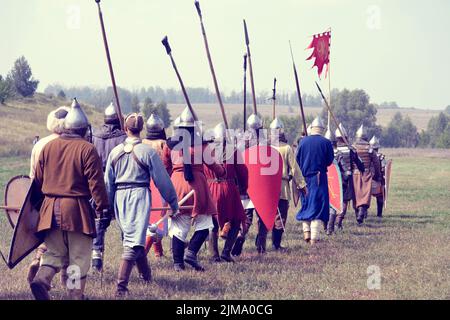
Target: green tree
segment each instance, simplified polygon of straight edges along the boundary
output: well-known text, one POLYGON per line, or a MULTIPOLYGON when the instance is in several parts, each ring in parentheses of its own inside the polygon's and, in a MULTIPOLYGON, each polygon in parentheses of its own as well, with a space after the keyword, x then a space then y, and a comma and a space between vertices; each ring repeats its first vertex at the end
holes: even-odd
POLYGON ((3 78, 0 74, 0 104, 4 104, 6 101, 7 100, 13 96, 14 92, 11 79, 7 77, 8 78, 3 79, 3 78))
POLYGON ((33 79, 32 75, 32 71, 27 61, 23 55, 15 61, 14 66, 10 73, 10 77, 12 80, 15 89, 17 93, 24 97, 32 96, 35 92, 38 86, 39 82, 38 80, 33 79))
MULTIPOLYGON (((357 130, 363 124, 367 129, 369 136, 380 135, 381 131, 381 127, 376 124, 376 118, 377 110, 374 104, 370 102, 370 96, 363 90, 352 90, 352 91, 345 89, 341 91, 336 89, 332 91, 332 105, 333 112, 338 121, 343 123, 349 135, 350 139, 354 137, 357 130)), ((323 119, 327 120, 328 116, 327 109, 322 112, 323 119)), ((334 123, 332 127, 336 127, 334 123)))
POLYGON ((66 95, 64 91, 62 90, 61 89, 58 93, 57 97, 61 99, 65 99, 64 100, 66 99, 66 95))
POLYGON ((144 102, 141 108, 141 112, 147 120, 153 112, 155 107, 153 102, 151 98, 147 97, 148 98, 145 98, 144 102))
POLYGON ((140 105, 139 97, 137 95, 133 95, 131 101, 131 110, 132 112, 136 112, 136 113, 140 111, 140 107, 139 103, 140 105))
MULTIPOLYGON (((383 146, 388 147, 392 147, 396 148, 401 147, 414 147, 418 146, 421 139, 421 135, 417 131, 417 127, 412 123, 411 119, 407 116, 403 117, 401 113, 397 112, 392 119, 387 128, 383 130, 381 138, 381 142, 383 146)), ((422 134, 422 142, 424 138, 425 138, 422 134)))
POLYGON ((445 113, 449 115, 450 115, 450 105, 448 105, 445 110, 445 113))

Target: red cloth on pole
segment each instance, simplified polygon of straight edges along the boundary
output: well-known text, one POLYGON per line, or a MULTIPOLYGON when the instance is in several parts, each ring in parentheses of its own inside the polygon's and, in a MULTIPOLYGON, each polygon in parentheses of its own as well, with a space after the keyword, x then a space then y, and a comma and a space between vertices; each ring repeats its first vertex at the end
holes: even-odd
POLYGON ((323 71, 324 65, 327 65, 327 69, 325 73, 325 77, 328 72, 328 68, 330 60, 329 61, 330 55, 331 31, 323 33, 314 35, 311 43, 307 49, 313 49, 312 53, 307 60, 315 59, 314 64, 312 68, 317 67, 319 78, 320 78, 323 71))

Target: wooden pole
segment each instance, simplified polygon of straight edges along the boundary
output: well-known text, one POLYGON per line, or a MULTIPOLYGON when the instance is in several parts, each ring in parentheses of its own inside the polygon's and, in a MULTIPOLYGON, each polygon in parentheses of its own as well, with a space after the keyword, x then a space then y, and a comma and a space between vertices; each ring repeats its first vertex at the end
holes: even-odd
POLYGON ((300 113, 301 119, 303 126, 303 132, 304 136, 307 136, 307 129, 306 122, 303 105, 300 87, 299 81, 298 74, 294 58, 292 48, 290 40, 289 42, 291 55, 293 66, 295 80, 297 93, 300 107, 300 113))
POLYGON ((215 90, 222 116, 226 129, 229 129, 228 122, 226 116, 225 110, 220 92, 216 75, 210 52, 208 41, 204 25, 201 11, 200 7, 200 3, 197 1, 195 1, 195 5, 200 19, 201 26, 206 52, 213 80, 213 82, 215 90))
POLYGON ((117 89, 113 68, 110 53, 104 23, 103 17, 100 4, 100 0, 95 0, 98 6, 98 11, 100 22, 105 49, 109 68, 112 85, 116 103, 115 106, 116 111, 119 117, 120 125, 122 130, 124 130, 124 120, 120 105, 120 103, 117 89))
POLYGON ((252 94, 253 102, 253 108, 254 114, 257 114, 257 106, 255 90, 254 80, 252 64, 250 48, 249 44, 250 44, 247 27, 245 19, 243 20, 244 26, 245 40, 247 49, 247 53, 249 66, 250 78, 252 94))
POLYGON ((244 125, 243 127, 244 129, 244 133, 246 130, 247 112, 247 70, 247 53, 245 53, 244 56, 244 87, 243 91, 244 95, 243 100, 244 98, 243 105, 243 109, 244 107, 243 113, 243 117, 244 117, 243 121, 244 125))

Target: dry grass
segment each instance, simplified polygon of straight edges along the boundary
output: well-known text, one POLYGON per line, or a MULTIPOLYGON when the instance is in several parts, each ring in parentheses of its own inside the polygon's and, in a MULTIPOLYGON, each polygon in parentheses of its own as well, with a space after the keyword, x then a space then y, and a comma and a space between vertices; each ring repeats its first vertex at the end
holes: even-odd
MULTIPOLYGON (((421 157, 409 157, 417 152, 396 154, 389 151, 394 160, 391 196, 388 209, 382 222, 374 217, 372 208, 368 223, 361 227, 356 226, 353 213, 349 213, 346 222, 345 231, 327 239, 316 247, 311 247, 303 242, 300 224, 294 220, 295 211, 291 208, 284 244, 290 249, 285 253, 278 253, 271 250, 261 258, 256 254, 254 244, 255 227, 253 226, 243 254, 236 264, 209 264, 206 251, 202 250, 201 259, 208 270, 202 275, 191 271, 176 275, 172 270, 170 257, 157 260, 151 255, 150 259, 154 274, 154 281, 149 287, 139 283, 135 272, 130 285, 131 292, 130 299, 435 299, 450 299, 450 240, 448 232, 450 225, 450 164, 447 151, 441 151, 438 155, 434 150, 432 162, 425 152, 420 152, 421 157), (380 266, 382 279, 380 290, 368 290, 367 285, 367 268, 372 265, 380 266)), ((117 227, 114 223, 107 234, 106 268, 102 288, 98 275, 90 275, 87 292, 91 299, 113 299, 114 285, 121 249, 117 227)), ((31 299, 25 276, 28 259, 13 270, 8 270, 4 265, 0 265, 0 299, 31 299)), ((11 175, 27 172, 27 159, 21 158, 4 159, 0 160, 0 184, 2 188, 11 175)), ((4 251, 7 247, 12 232, 5 218, 1 215, 0 234, 0 245, 4 251)), ((52 295, 56 298, 66 297, 59 284, 57 280, 52 295)), ((167 255, 169 242, 165 238, 164 243, 167 255)))

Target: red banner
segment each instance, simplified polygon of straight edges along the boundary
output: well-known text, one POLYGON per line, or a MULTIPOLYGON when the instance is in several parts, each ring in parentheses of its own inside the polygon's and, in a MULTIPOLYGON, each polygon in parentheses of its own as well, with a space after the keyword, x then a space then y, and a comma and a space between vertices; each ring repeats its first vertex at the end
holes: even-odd
POLYGON ((314 64, 312 68, 317 67, 319 78, 320 78, 323 71, 324 65, 327 65, 327 69, 325 73, 325 77, 327 76, 330 59, 331 31, 323 33, 314 35, 311 43, 307 49, 313 49, 313 52, 307 60, 315 59, 314 64))
POLYGON ((276 217, 278 213, 278 203, 280 195, 282 178, 283 161, 281 156, 277 150, 269 146, 261 146, 257 145, 246 149, 243 153, 244 163, 248 171, 248 194, 255 208, 267 229, 270 230, 273 228, 276 217))
POLYGON ((333 209, 337 211, 338 214, 343 212, 343 193, 342 178, 340 170, 338 165, 336 161, 334 161, 333 164, 328 167, 328 171, 327 175, 328 179, 328 183, 329 197, 330 205, 333 209))

